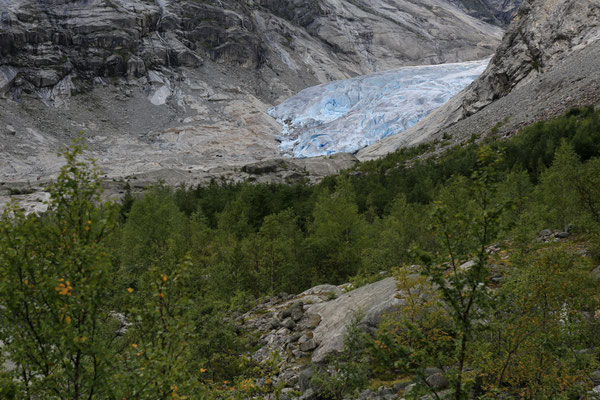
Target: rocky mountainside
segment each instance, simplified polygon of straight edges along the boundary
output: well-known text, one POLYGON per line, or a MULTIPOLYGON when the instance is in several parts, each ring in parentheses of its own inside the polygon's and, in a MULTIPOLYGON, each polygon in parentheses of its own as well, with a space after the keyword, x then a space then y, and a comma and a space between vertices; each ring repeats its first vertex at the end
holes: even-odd
POLYGON ((267 109, 308 86, 402 66, 481 59, 491 54, 499 43, 503 29, 470 16, 450 0, 378 0, 374 1, 344 0, 297 1, 249 0, 174 1, 164 0, 108 0, 41 2, 30 0, 0 0, 0 93, 0 133, 3 138, 0 148, 0 181, 8 182, 42 181, 55 175, 61 163, 56 151, 82 130, 90 145, 90 154, 97 158, 108 179, 138 175, 151 180, 160 177, 170 182, 181 182, 182 178, 194 182, 235 173, 244 165, 281 157, 278 139, 281 127, 266 113, 267 109))
POLYGON ((402 146, 414 144, 450 135, 459 140, 490 130, 503 134, 511 134, 521 127, 541 119, 551 118, 574 106, 595 105, 600 101, 600 71, 599 67, 600 35, 600 1, 546 0, 528 0, 523 3, 486 71, 471 85, 457 96, 412 128, 397 136, 389 138, 359 152, 359 158, 378 157, 402 146))
POLYGON ((508 25, 512 19, 514 14, 521 4, 523 0, 453 0, 454 3, 471 15, 488 22, 501 25, 508 25))

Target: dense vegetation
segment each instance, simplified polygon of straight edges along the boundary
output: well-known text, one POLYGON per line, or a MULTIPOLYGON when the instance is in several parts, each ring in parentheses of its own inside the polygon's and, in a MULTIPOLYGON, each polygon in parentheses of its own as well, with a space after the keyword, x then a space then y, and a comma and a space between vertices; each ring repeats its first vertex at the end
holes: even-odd
MULTIPOLYGON (((450 383, 451 398, 498 398, 501 393, 529 399, 572 398, 586 392, 593 381, 590 373, 598 368, 598 283, 589 274, 600 258, 600 111, 578 108, 555 120, 530 126, 508 141, 488 142, 477 138, 432 157, 433 145, 400 151, 381 160, 365 163, 317 185, 212 184, 191 188, 150 187, 141 197, 126 196, 121 204, 102 203, 99 176, 92 164, 81 161, 83 146, 78 142, 64 153, 67 162, 53 188, 47 214, 24 216, 16 206, 8 209, 0 223, 0 338, 4 344, 2 357, 13 365, 0 374, 0 397, 20 399, 122 399, 248 397, 241 389, 258 377, 276 373, 276 365, 256 365, 245 356, 254 346, 252 332, 240 332, 233 318, 259 298, 283 292, 296 293, 316 284, 353 282, 356 286, 377 278, 382 270, 394 273, 407 298, 405 309, 382 324, 378 336, 366 338, 345 357, 337 361, 337 371, 355 367, 355 379, 336 386, 337 374, 325 377, 323 397, 340 398, 345 392, 360 389, 372 378, 391 380, 408 375, 418 384, 410 394, 441 396, 426 380, 425 367, 439 367, 450 383), (546 243, 532 242, 543 228, 570 232, 570 240, 546 243), (356 369, 356 356, 371 366, 356 369)), ((255 396, 275 389, 251 384, 255 396)))

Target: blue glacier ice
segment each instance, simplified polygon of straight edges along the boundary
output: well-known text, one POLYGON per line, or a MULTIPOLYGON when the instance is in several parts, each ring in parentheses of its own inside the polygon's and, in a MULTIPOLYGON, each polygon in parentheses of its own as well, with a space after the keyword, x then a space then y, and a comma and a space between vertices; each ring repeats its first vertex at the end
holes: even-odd
POLYGON ((324 84, 306 89, 275 107, 269 110, 269 114, 283 125, 281 140, 281 150, 285 153, 299 158, 326 155, 339 152, 353 152, 389 136, 399 134, 414 125, 431 112, 442 105, 467 86, 481 74, 489 63, 489 59, 478 61, 402 68, 324 84))

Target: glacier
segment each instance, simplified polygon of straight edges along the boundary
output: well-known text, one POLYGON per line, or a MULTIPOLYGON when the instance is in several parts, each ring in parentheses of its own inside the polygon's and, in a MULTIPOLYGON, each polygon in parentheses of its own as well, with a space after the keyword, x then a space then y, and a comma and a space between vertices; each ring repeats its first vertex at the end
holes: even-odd
POLYGON ((282 153, 299 158, 327 155, 339 152, 354 152, 389 136, 399 134, 409 128, 464 89, 484 71, 491 59, 448 64, 407 67, 366 75, 307 88, 267 112, 283 126, 280 138, 282 153))

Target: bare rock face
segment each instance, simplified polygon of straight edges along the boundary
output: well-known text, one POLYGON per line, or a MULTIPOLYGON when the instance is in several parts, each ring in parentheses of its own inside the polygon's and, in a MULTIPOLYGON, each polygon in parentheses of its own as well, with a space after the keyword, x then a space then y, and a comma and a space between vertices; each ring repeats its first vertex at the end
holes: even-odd
POLYGON ((325 303, 314 304, 306 312, 310 314, 318 314, 321 318, 321 322, 314 332, 314 339, 319 345, 312 355, 312 362, 323 362, 329 354, 343 351, 346 327, 355 315, 360 316, 360 321, 363 325, 376 328, 380 319, 386 312, 390 312, 398 305, 400 300, 396 298, 397 291, 395 278, 388 278, 378 282, 364 286, 340 296, 336 299, 325 303))
POLYGON ((488 130, 497 125, 501 134, 509 134, 521 127, 540 119, 551 118, 574 106, 593 105, 600 101, 598 58, 598 47, 600 43, 600 0, 579 1, 573 0, 526 0, 519 9, 486 71, 464 91, 409 130, 364 149, 357 154, 361 160, 378 157, 402 147, 436 139, 446 134, 455 137, 457 141, 474 134, 486 134, 488 130))
POLYGON ((421 6, 404 0, 359 2, 353 0, 285 1, 261 0, 220 0, 201 2, 190 0, 157 0, 153 3, 140 0, 66 0, 50 3, 27 0, 3 0, 3 10, 0 22, 0 48, 1 64, 17 68, 16 87, 52 87, 70 74, 77 80, 76 87, 86 87, 94 77, 141 77, 149 70, 164 67, 196 67, 206 60, 246 68, 277 67, 272 62, 283 63, 286 69, 298 71, 306 68, 323 81, 400 65, 458 61, 477 58, 490 53, 499 40, 500 30, 465 15, 459 8, 444 0, 425 0, 421 6))
POLYGON ((308 389, 310 377, 304 376, 311 373, 310 363, 327 364, 329 356, 343 351, 346 328, 357 316, 362 328, 368 331, 376 328, 382 316, 389 312, 393 312, 401 300, 396 298, 397 290, 395 278, 389 278, 345 292, 349 286, 319 285, 295 296, 272 297, 239 318, 242 328, 260 332, 260 347, 252 354, 252 358, 259 363, 268 361, 275 352, 282 358, 279 367, 281 372, 273 380, 277 382, 282 382, 285 387, 304 391, 308 389))
POLYGON ((522 3, 522 0, 453 0, 459 7, 465 10, 468 14, 490 23, 501 25, 508 25, 516 11, 522 3))
MULTIPOLYGON (((29 0, 0 0, 0 182, 41 182, 55 177, 62 162, 55 154, 82 130, 90 148, 89 155, 96 158, 108 181, 136 177, 139 183, 161 178, 171 183, 199 183, 212 178, 239 179, 247 177, 263 182, 269 174, 245 174, 242 167, 281 158, 278 137, 282 129, 266 112, 269 107, 309 86, 401 66, 480 59, 491 54, 500 41, 502 29, 471 16, 449 0, 424 0, 417 2, 405 0, 242 0, 64 0, 49 2, 29 0), (15 128, 11 131, 1 128, 8 125, 15 128)), ((349 161, 324 158, 276 172, 275 180, 297 180, 304 174, 310 178, 337 171, 349 161)))
POLYGON ((488 69, 465 94, 462 106, 466 116, 471 115, 497 99, 505 96, 513 89, 538 77, 566 58, 576 48, 589 45, 593 41, 600 39, 600 32, 598 28, 600 21, 600 1, 546 0, 527 0, 519 11, 492 60, 488 69))

